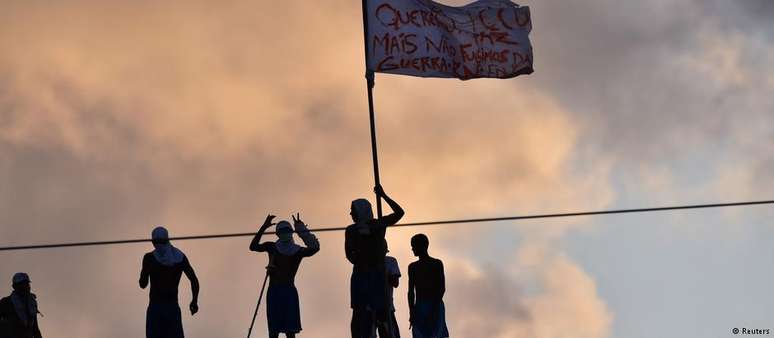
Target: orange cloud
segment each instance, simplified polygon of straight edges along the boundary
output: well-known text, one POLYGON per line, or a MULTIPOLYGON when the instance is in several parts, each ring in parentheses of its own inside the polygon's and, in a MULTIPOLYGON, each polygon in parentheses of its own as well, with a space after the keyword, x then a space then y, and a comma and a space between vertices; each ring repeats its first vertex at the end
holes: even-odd
MULTIPOLYGON (((6 161, 0 168, 4 191, 0 198, 1 235, 8 243, 82 240, 146 236, 154 225, 165 224, 174 235, 252 230, 268 211, 282 216, 299 210, 312 227, 347 225, 349 200, 370 194, 372 179, 362 67, 362 46, 358 8, 340 1, 312 7, 307 4, 230 1, 219 4, 189 1, 113 3, 82 1, 41 5, 12 2, 0 16, 0 88, 0 152, 6 161)), ((385 188, 408 209, 407 221, 597 207, 607 205, 614 195, 606 180, 611 165, 603 159, 584 168, 572 167, 582 127, 550 96, 529 87, 529 79, 463 82, 378 76, 376 91, 381 163, 385 188)), ((22 269, 30 270, 46 316, 43 323, 44 332, 83 337, 132 337, 141 335, 146 294, 136 287, 139 259, 149 246, 136 246, 13 253, 0 269, 0 278, 22 269)), ((549 337, 577 322, 571 318, 585 315, 592 323, 582 337, 605 337, 612 321, 590 278, 576 265, 562 256, 546 255, 543 268, 514 275, 495 270, 504 291, 513 293, 522 318, 509 319, 505 308, 498 329, 502 337, 533 335, 549 337), (526 296, 516 283, 533 278, 546 289, 541 295, 526 296), (557 278, 577 281, 570 286, 557 285, 557 278), (572 303, 563 305, 557 300, 570 295, 572 303)), ((253 307, 264 258, 247 252, 248 239, 179 243, 200 273, 203 285, 201 314, 184 320, 191 337, 231 336, 243 333, 253 307)), ((348 330, 348 265, 343 258, 341 234, 324 234, 321 254, 303 263, 299 281, 306 334, 316 337, 341 337, 348 330)), ((464 333, 490 321, 475 314, 496 312, 484 301, 462 309, 471 299, 467 291, 493 283, 478 262, 452 255, 454 247, 480 248, 487 245, 470 239, 474 230, 426 228, 441 258, 447 259, 450 283, 461 291, 447 294, 452 329, 464 333)), ((513 229, 547 249, 555 246, 553 239, 585 223, 566 221, 552 227, 520 226, 513 229)), ((396 230, 390 233, 391 247, 404 269, 411 259, 407 243, 414 230, 396 230)), ((396 300, 403 311, 405 289, 398 290, 396 300)), ((189 299, 184 285, 180 301, 189 299)))

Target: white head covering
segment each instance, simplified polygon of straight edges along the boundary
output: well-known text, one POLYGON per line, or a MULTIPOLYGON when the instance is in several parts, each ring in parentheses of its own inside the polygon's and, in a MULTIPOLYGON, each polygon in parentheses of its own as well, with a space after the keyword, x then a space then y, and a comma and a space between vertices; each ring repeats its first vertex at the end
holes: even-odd
POLYGON ((301 247, 294 242, 293 235, 293 230, 289 222, 285 221, 279 221, 276 228, 278 235, 280 231, 284 232, 288 232, 288 236, 284 239, 281 237, 275 244, 277 251, 281 254, 287 256, 291 256, 297 253, 301 248, 301 247))
POLYGON ((156 241, 165 239, 166 243, 153 243, 155 249, 153 254, 157 261, 163 265, 168 266, 172 266, 181 262, 182 262, 185 256, 181 251, 170 244, 168 232, 164 227, 158 226, 152 232, 152 240, 156 241))
POLYGON ((357 221, 355 225, 357 226, 358 230, 361 234, 370 234, 370 221, 374 219, 371 205, 369 201, 365 199, 357 199, 352 202, 351 207, 357 217, 357 221))

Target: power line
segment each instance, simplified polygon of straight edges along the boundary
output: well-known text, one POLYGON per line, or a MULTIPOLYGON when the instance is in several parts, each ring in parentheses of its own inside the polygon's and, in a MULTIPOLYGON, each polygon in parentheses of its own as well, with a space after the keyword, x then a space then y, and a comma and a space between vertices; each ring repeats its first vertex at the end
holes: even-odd
MULTIPOLYGON (((395 225, 392 227, 408 227, 455 224, 492 222, 537 219, 619 214, 682 210, 745 206, 774 204, 774 200, 755 201, 690 205, 644 208, 578 212, 572 212, 500 217, 463 219, 404 223, 395 225)), ((120 240, 47 244, 0 247, 0 251, 43 249, 71 247, 94 246, 112 245, 150 242, 150 239, 130 239, 128 240, 120 240)), ((255 232, 219 234, 176 237, 170 238, 170 240, 195 240, 255 236, 255 232)), ((331 227, 327 228, 312 229, 311 232, 326 232, 343 231, 347 227, 331 227)), ((273 234, 276 232, 266 232, 266 234, 273 234)))

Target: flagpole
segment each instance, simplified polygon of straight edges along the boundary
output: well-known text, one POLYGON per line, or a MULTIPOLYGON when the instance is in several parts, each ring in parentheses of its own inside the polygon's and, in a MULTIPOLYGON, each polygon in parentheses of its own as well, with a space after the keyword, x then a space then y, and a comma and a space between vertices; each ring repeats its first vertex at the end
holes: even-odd
MULTIPOLYGON (((364 46, 365 56, 366 74, 365 74, 367 86, 370 126, 370 131, 372 154, 372 158, 374 170, 374 174, 375 186, 379 186, 380 182, 377 147, 376 136, 375 118, 373 98, 373 89, 375 85, 375 75, 373 70, 369 69, 368 62, 368 40, 369 36, 368 29, 368 11, 367 0, 362 0, 363 25, 364 37, 364 46)), ((381 197, 376 193, 377 211, 377 216, 382 218, 382 210, 381 197)))

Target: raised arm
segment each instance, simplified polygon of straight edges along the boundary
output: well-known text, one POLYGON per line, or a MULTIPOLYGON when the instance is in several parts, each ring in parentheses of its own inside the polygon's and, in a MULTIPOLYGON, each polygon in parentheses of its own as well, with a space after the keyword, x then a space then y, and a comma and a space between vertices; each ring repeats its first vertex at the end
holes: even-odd
POLYGON ((306 247, 302 249, 302 256, 307 257, 313 256, 315 254, 320 251, 320 245, 318 240, 314 234, 310 232, 306 224, 302 221, 300 217, 300 212, 296 215, 292 215, 295 230, 301 238, 304 243, 306 247))
POLYGON ((384 191, 381 185, 377 185, 374 189, 375 193, 380 197, 384 199, 387 204, 389 205, 393 212, 393 213, 382 217, 381 219, 385 226, 391 226, 397 224, 404 215, 405 213, 401 206, 387 195, 384 191))
POLYGON ((192 300, 189 307, 192 315, 196 314, 198 311, 198 297, 200 288, 199 281, 196 275, 186 256, 184 259, 184 266, 183 271, 187 277, 190 281, 191 285, 192 296, 192 300))
POLYGON ((148 268, 148 264, 147 260, 148 256, 147 255, 143 257, 143 259, 142 266, 140 274, 139 285, 141 289, 145 289, 148 286, 149 282, 149 277, 150 273, 148 268))
POLYGON ((268 215, 264 223, 263 223, 255 237, 253 239, 249 247, 251 251, 259 252, 263 252, 267 251, 268 245, 260 243, 261 238, 267 229, 274 224, 272 221, 276 216, 272 215, 268 215))

